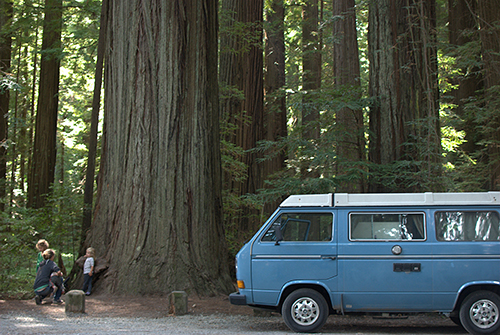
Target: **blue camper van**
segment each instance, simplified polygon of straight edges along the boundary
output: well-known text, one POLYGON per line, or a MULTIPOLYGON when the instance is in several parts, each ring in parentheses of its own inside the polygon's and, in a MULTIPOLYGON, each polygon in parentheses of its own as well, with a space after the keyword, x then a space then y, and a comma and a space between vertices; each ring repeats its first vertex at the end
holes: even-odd
POLYGON ((229 297, 232 304, 275 310, 281 313, 287 326, 296 332, 314 332, 322 327, 330 314, 364 313, 388 317, 424 312, 437 312, 445 314, 472 334, 500 334, 500 192, 479 193, 342 194, 293 195, 286 199, 263 226, 242 248, 236 256, 236 271, 238 290, 229 297))

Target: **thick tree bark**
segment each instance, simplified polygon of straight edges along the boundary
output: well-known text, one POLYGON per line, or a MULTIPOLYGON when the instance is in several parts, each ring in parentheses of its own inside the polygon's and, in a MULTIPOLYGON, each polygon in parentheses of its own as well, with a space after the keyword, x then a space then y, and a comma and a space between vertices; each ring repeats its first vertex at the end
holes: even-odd
MULTIPOLYGON (((221 116, 225 121, 235 126, 234 133, 225 137, 227 141, 241 148, 245 151, 241 160, 247 167, 247 177, 244 181, 235 180, 232 174, 224 173, 224 189, 238 196, 254 193, 262 187, 262 167, 257 162, 257 153, 247 151, 255 148, 258 141, 264 139, 264 102, 263 71, 262 29, 263 13, 263 0, 222 0, 222 11, 228 18, 224 23, 225 34, 221 35, 220 74, 221 85, 228 88, 236 89, 242 98, 234 96, 224 100, 221 104, 221 116), (234 29, 235 26, 244 27, 243 34, 234 29)), ((242 233, 255 231, 261 221, 250 218, 251 214, 257 214, 252 208, 242 208, 240 217, 232 217, 242 233)))
POLYGON ((139 294, 180 290, 205 294, 230 291, 232 286, 228 271, 221 212, 221 180, 219 134, 217 68, 217 0, 181 0, 171 1, 149 0, 110 1, 105 76, 105 125, 98 190, 94 220, 85 245, 96 247, 96 256, 106 261, 109 267, 96 286, 116 293, 139 294))
MULTIPOLYGON (((284 16, 285 12, 284 7, 283 0, 272 0, 270 9, 266 12, 265 50, 265 113, 264 122, 265 132, 264 139, 270 141, 279 141, 287 136, 286 97, 284 90, 285 82, 285 55, 284 32, 284 16)), ((286 151, 280 148, 271 158, 262 163, 263 167, 263 177, 264 179, 281 170, 285 167, 286 151)), ((271 214, 275 209, 280 199, 266 203, 264 211, 267 215, 271 214)))
POLYGON ((45 14, 43 32, 41 65, 40 74, 40 81, 37 108, 35 135, 33 157, 28 187, 28 207, 40 208, 45 205, 46 197, 51 191, 54 180, 54 176, 56 160, 56 140, 58 105, 59 79, 59 74, 61 50, 62 4, 62 0, 45 0, 45 14))
MULTIPOLYGON (((0 87, 0 199, 3 199, 7 193, 7 185, 6 181, 7 167, 7 152, 8 124, 9 98, 10 98, 9 89, 6 87, 0 87)), ((12 43, 12 37, 10 32, 10 28, 12 16, 12 2, 7 0, 2 0, 0 3, 0 27, 3 31, 0 35, 0 71, 3 77, 10 71, 12 43)), ((4 212, 5 205, 3 201, 0 201, 0 211, 4 212)))
MULTIPOLYGON (((333 46, 333 71, 336 89, 352 101, 361 99, 360 67, 358 51, 355 4, 355 0, 344 0, 340 1, 334 0, 332 14, 338 18, 334 23, 333 29, 335 42, 333 46)), ((337 123, 339 140, 337 146, 338 163, 337 168, 337 175, 341 181, 337 187, 337 192, 344 192, 359 193, 364 191, 363 177, 359 167, 364 159, 364 147, 365 147, 362 110, 345 107, 337 111, 337 123), (350 175, 348 181, 342 181, 346 175, 350 175), (349 172, 355 169, 357 164, 359 172, 349 172)))
MULTIPOLYGON (((435 1, 411 0, 382 0, 370 2, 369 26, 370 96, 377 99, 370 109, 370 139, 369 156, 372 163, 386 165, 402 159, 413 161, 426 162, 425 169, 427 182, 433 176, 439 175, 440 171, 435 169, 439 166, 440 154, 440 139, 437 70, 437 55, 435 45, 435 1)), ((412 189, 404 183, 398 186, 401 191, 422 191, 418 182, 412 189)), ((370 186, 372 191, 389 191, 385 186, 374 181, 370 186)), ((434 190, 439 189, 439 185, 433 185, 434 190)))
POLYGON ((483 128, 483 132, 488 138, 488 157, 490 181, 486 187, 490 190, 500 190, 500 101, 498 94, 500 86, 500 12, 498 9, 498 1, 494 0, 482 0, 478 2, 478 11, 480 22, 481 49, 484 69, 484 83, 486 108, 488 115, 484 117, 486 121, 483 128))

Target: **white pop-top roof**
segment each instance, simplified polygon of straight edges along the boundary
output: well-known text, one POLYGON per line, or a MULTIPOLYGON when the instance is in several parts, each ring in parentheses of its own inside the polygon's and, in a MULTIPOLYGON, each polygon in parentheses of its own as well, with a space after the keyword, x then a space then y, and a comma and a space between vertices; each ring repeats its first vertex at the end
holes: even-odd
POLYGON ((292 195, 281 203, 280 207, 331 207, 360 206, 399 206, 422 205, 489 205, 500 204, 500 192, 439 193, 435 193, 427 192, 425 193, 377 193, 355 194, 341 193, 331 194, 292 195))

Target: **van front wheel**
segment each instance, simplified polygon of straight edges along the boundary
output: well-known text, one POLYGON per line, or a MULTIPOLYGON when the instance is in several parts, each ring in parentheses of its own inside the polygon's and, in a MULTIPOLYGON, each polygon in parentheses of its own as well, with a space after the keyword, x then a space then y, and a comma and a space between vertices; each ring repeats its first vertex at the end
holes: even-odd
POLYGON ((492 334, 496 334, 500 328, 500 299, 498 295, 492 292, 486 291, 478 291, 469 295, 464 301, 461 306, 459 315, 461 323, 463 326, 469 333, 477 335, 492 334))
POLYGON ((327 320, 329 313, 329 309, 325 298, 318 292, 312 289, 299 289, 292 292, 285 300, 282 307, 282 315, 285 322, 290 329, 297 332, 313 332, 321 328, 327 320))

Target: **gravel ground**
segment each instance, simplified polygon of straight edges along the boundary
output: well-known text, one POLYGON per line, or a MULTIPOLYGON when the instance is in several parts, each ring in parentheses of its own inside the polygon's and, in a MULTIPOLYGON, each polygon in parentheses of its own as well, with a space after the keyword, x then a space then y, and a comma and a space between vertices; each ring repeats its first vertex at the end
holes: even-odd
MULTIPOLYGON (((280 316, 258 317, 250 315, 234 315, 222 314, 200 315, 171 316, 154 318, 140 317, 101 317, 79 316, 51 316, 28 312, 13 312, 0 315, 0 334, 144 334, 174 334, 178 335, 221 334, 253 335, 258 334, 294 334, 286 326, 280 316)), ((367 317, 352 317, 330 316, 326 325, 322 328, 321 333, 326 334, 466 334, 463 330, 452 323, 448 320, 438 316, 419 316, 411 317, 405 320, 377 320, 367 317)))
MULTIPOLYGON (((226 296, 206 298, 189 297, 189 314, 182 316, 168 315, 167 299, 161 296, 137 297, 120 297, 109 295, 92 296, 86 299, 84 314, 66 314, 64 305, 46 304, 38 307, 33 300, 0 300, 0 335, 15 334, 171 334, 179 335, 220 334, 254 335, 259 334, 295 334, 288 329, 280 315, 276 313, 257 316, 250 307, 230 305, 226 296)), ((326 334, 466 334, 463 330, 444 317, 436 314, 413 315, 405 319, 376 319, 365 316, 331 316, 319 333, 326 334)))

